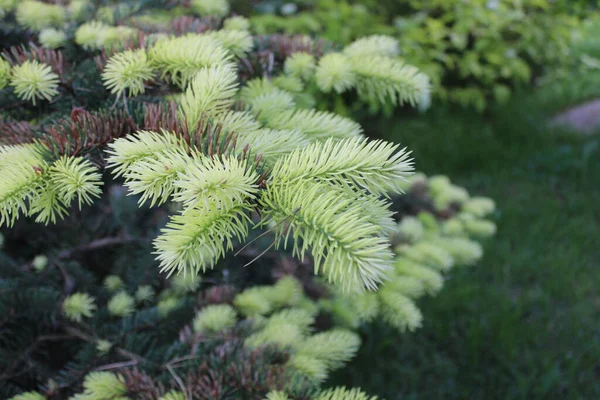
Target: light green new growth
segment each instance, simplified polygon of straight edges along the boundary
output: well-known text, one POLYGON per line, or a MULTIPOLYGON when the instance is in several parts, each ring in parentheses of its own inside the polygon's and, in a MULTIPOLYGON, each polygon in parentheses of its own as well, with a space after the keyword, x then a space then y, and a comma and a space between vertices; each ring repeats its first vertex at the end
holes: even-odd
POLYGON ((351 299, 350 304, 350 310, 353 315, 357 318, 366 322, 371 320, 376 317, 380 309, 378 297, 375 292, 369 292, 363 294, 360 296, 355 296, 352 294, 350 294, 346 297, 351 299))
POLYGON ((141 9, 141 5, 139 4, 124 2, 117 4, 99 7, 96 13, 97 18, 98 18, 102 21, 112 25, 116 24, 118 17, 129 15, 133 15, 141 9))
POLYGON ((144 303, 149 302, 154 298, 155 292, 153 288, 151 286, 147 285, 143 285, 138 287, 135 293, 135 296, 136 302, 140 303, 144 303))
POLYGON ((74 199, 77 199, 78 208, 81 209, 83 204, 91 204, 93 201, 93 197, 100 197, 101 191, 100 187, 102 184, 101 179, 101 175, 98 171, 89 161, 79 157, 77 158, 63 156, 53 164, 49 171, 49 183, 58 194, 58 200, 68 207, 74 199))
POLYGON ((124 284, 120 277, 115 275, 110 275, 105 278, 104 282, 104 286, 107 290, 111 292, 115 292, 122 288, 124 284))
MULTIPOLYGON (((483 252, 480 244, 469 239, 465 234, 463 224, 469 221, 476 224, 487 224, 491 222, 478 219, 471 214, 462 211, 458 216, 446 221, 439 223, 432 214, 421 212, 416 217, 405 216, 391 231, 392 242, 399 243, 395 250, 397 255, 394 261, 394 270, 387 272, 385 285, 379 291, 365 294, 344 294, 334 290, 334 300, 320 300, 321 307, 333 314, 336 322, 355 328, 377 316, 401 331, 413 330, 420 326, 422 317, 412 300, 417 299, 426 294, 435 295, 443 286, 443 278, 441 274, 456 265, 472 265, 480 259, 483 252), (450 222, 454 225, 458 224, 459 228, 448 228, 450 222)), ((447 178, 441 176, 432 178, 430 183, 420 178, 412 183, 420 185, 419 190, 429 188, 431 192, 439 193, 453 187, 447 178)), ((492 209, 490 202, 483 199, 481 207, 487 211, 492 209)), ((462 204, 456 203, 456 208, 462 204)))
MULTIPOLYGON (((312 253, 316 272, 348 291, 375 289, 392 267, 393 257, 389 244, 389 234, 396 232, 388 201, 382 198, 389 193, 400 192, 412 170, 409 154, 394 144, 363 138, 361 126, 352 120, 332 113, 304 108, 304 81, 312 86, 317 62, 311 54, 297 53, 286 60, 284 76, 251 80, 238 92, 239 80, 233 57, 242 55, 252 43, 245 29, 228 29, 175 37, 163 36, 145 49, 123 51, 111 56, 103 72, 104 84, 117 96, 143 94, 145 82, 155 75, 181 87, 184 93, 178 97, 178 119, 187 124, 187 132, 141 131, 108 143, 106 164, 116 177, 123 177, 130 194, 139 196, 139 204, 161 205, 169 201, 179 202, 181 211, 173 216, 153 243, 161 270, 168 273, 183 272, 186 278, 212 267, 236 245, 245 241, 251 227, 251 214, 260 216, 252 228, 270 228, 275 236, 274 245, 292 245, 294 254, 299 257, 312 253), (207 157, 203 152, 213 136, 205 138, 201 128, 220 133, 222 139, 231 137, 237 146, 207 157), (233 110, 236 100, 248 111, 233 110)), ((67 157, 48 161, 29 147, 2 149, 6 160, 12 159, 10 179, 0 175, 0 213, 3 223, 12 224, 20 213, 36 216, 38 221, 50 222, 64 216, 76 197, 79 207, 100 195, 100 174, 86 159, 67 157)), ((345 53, 333 53, 321 58, 317 80, 333 91, 355 85, 360 90, 361 81, 376 79, 355 71, 360 60, 357 52, 365 43, 354 43, 345 53), (352 69, 323 84, 329 60, 348 60, 352 69)), ((243 315, 263 315, 286 305, 295 305, 301 301, 296 285, 292 284, 286 290, 275 288, 245 293, 236 298, 236 306, 243 315)), ((91 20, 76 31, 76 42, 90 50, 104 46, 115 33, 103 34, 113 28, 91 20)), ((371 38, 372 46, 380 48, 379 56, 392 60, 393 43, 384 38, 371 38)), ((418 90, 407 86, 393 89, 399 102, 409 98, 418 90)), ((398 65, 394 64, 387 74, 399 74, 398 65)), ((137 301, 144 302, 149 294, 142 291, 137 301)), ((378 96, 388 96, 390 88, 385 86, 378 96)), ((13 68, 11 85, 17 75, 13 68)))
POLYGON ((295 103, 292 94, 284 90, 279 89, 269 80, 263 78, 249 81, 242 89, 240 93, 240 100, 245 103, 253 114, 263 122, 269 121, 274 118, 283 111, 294 109, 295 103))
MULTIPOLYGON (((290 93, 276 88, 267 93, 261 94, 255 98, 250 103, 250 109, 254 115, 264 123, 272 120, 286 110, 291 110, 295 105, 293 97, 290 93)), ((272 125, 266 124, 271 127, 276 127, 272 125)), ((282 130, 287 128, 278 128, 282 130)))
POLYGON ((256 286, 248 289, 237 295, 234 300, 234 304, 240 313, 246 316, 253 317, 265 315, 273 311, 283 307, 290 307, 299 305, 302 300, 303 291, 301 283, 292 276, 286 276, 278 281, 275 285, 269 286, 256 286))
POLYGON ((0 0, 0 9, 4 10, 4 12, 11 12, 15 10, 17 6, 18 2, 17 0, 0 0))
POLYGON ((212 333, 232 328, 235 324, 237 319, 237 315, 235 311, 231 306, 224 304, 220 304, 218 305, 208 305, 201 309, 196 315, 193 322, 193 327, 195 332, 212 333))
POLYGON ((213 38, 234 55, 239 58, 243 57, 253 48, 253 39, 249 32, 245 30, 240 30, 225 29, 221 30, 207 32, 205 35, 213 38))
POLYGON ((244 202, 245 199, 234 204, 230 207, 220 207, 213 201, 207 206, 199 205, 173 217, 166 227, 161 230, 161 235, 154 242, 161 270, 170 274, 174 272, 186 274, 190 273, 197 274, 207 268, 212 268, 218 260, 224 256, 227 250, 233 249, 234 238, 242 241, 247 237, 249 219, 246 213, 250 210, 250 206, 244 202))
POLYGON ((454 217, 443 222, 440 226, 440 230, 444 235, 449 236, 465 236, 466 234, 463 222, 459 219, 454 217))
POLYGON ((90 21, 79 26, 75 33, 75 42, 84 48, 90 50, 95 50, 114 47, 119 45, 137 34, 137 30, 136 29, 124 26, 119 26, 113 27, 98 21, 90 21))
POLYGON ((337 184, 350 183, 366 189, 374 193, 401 192, 399 182, 409 175, 413 169, 412 162, 406 149, 399 150, 399 146, 391 143, 378 140, 368 141, 362 138, 354 138, 346 140, 335 141, 330 139, 322 143, 316 143, 292 153, 278 160, 272 171, 273 180, 275 184, 292 182, 302 179, 316 180, 337 184))
POLYGON ((277 326, 290 325, 296 326, 302 334, 307 334, 312 330, 311 325, 313 325, 315 318, 309 311, 298 308, 286 308, 270 316, 266 322, 264 330, 272 329, 276 330, 277 326))
POLYGON ((326 364, 324 361, 308 356, 300 354, 292 356, 287 365, 301 373, 315 383, 320 383, 326 379, 328 375, 328 369, 326 364))
POLYGON ((475 241, 459 237, 441 237, 434 240, 433 243, 447 251, 452 257, 456 264, 466 266, 472 265, 479 261, 483 254, 482 245, 475 241))
POLYGON ((298 343, 302 340, 302 331, 297 325, 292 324, 280 323, 282 324, 270 325, 258 332, 247 337, 244 342, 246 347, 253 348, 269 344, 272 345, 276 345, 281 348, 284 348, 292 346, 298 343))
POLYGON ((344 48, 343 53, 349 57, 358 57, 367 58, 375 56, 381 56, 394 58, 398 56, 400 52, 398 41, 393 37, 382 35, 373 35, 358 39, 344 48))
POLYGON ((294 277, 288 275, 278 281, 275 285, 266 287, 264 293, 267 298, 275 309, 283 307, 289 307, 297 305, 301 301, 303 294, 302 284, 294 277))
POLYGON ((220 41, 209 35, 203 35, 189 34, 189 35, 178 37, 168 37, 159 39, 155 45, 149 49, 148 54, 152 67, 161 72, 161 78, 167 78, 184 89, 202 68, 207 67, 221 65, 225 65, 231 61, 233 54, 224 47, 220 41))
POLYGON ((101 339, 96 342, 96 350, 101 354, 105 354, 109 352, 113 345, 112 343, 106 340, 101 339))
POLYGON ((293 244, 293 251, 296 256, 303 258, 308 249, 312 249, 315 273, 323 273, 330 282, 339 283, 348 290, 364 288, 374 290, 383 278, 391 259, 391 253, 386 240, 379 235, 381 227, 369 222, 362 209, 361 205, 356 203, 352 197, 342 196, 335 191, 331 191, 326 183, 312 182, 304 180, 297 184, 270 185, 260 200, 266 221, 273 221, 276 225, 275 232, 279 241, 291 237, 293 244))
POLYGON ((278 129, 287 129, 296 130, 304 134, 311 140, 325 140, 332 137, 338 139, 357 137, 361 136, 362 132, 361 126, 352 120, 333 113, 311 109, 287 109, 281 111, 284 107, 280 106, 277 112, 268 113, 266 124, 269 128, 278 129))
POLYGON ((101 176, 96 167, 86 160, 80 157, 76 158, 63 156, 41 174, 37 185, 35 197, 30 198, 29 215, 37 213, 36 222, 46 223, 56 222, 57 217, 62 219, 76 197, 79 209, 85 204, 91 204, 94 198, 100 197, 101 191, 101 176))
POLYGON ((386 282, 385 287, 401 294, 412 299, 419 298, 425 294, 425 287, 423 283, 418 279, 414 277, 396 274, 391 276, 390 282, 386 282))
POLYGON ((92 316, 96 306, 94 303, 94 298, 85 293, 76 293, 64 299, 63 306, 63 312, 68 318, 77 322, 81 322, 84 316, 88 318, 92 316))
POLYGON ((229 4, 228 0, 191 0, 191 6, 194 11, 201 16, 213 16, 222 17, 226 16, 229 12, 229 4))
POLYGON ((8 400, 46 400, 46 397, 36 392, 26 392, 12 397, 8 400))
POLYGON ((421 326, 422 320, 422 315, 420 311, 416 306, 413 301, 407 297, 385 287, 378 292, 381 302, 381 315, 386 322, 403 332, 407 330, 409 331, 413 331, 421 326))
POLYGON ((288 92, 296 94, 300 94, 304 89, 304 84, 301 79, 295 76, 291 75, 281 75, 273 78, 272 83, 278 88, 288 92))
POLYGON ((443 278, 440 273, 432 269, 408 259, 400 257, 395 260, 394 267, 395 271, 402 275, 410 276, 419 279, 424 286, 425 290, 430 294, 435 294, 439 292, 443 285, 443 278))
POLYGON ((44 223, 55 222, 57 217, 63 217, 76 197, 80 208, 83 203, 91 203, 93 197, 98 197, 100 192, 100 175, 95 168, 86 160, 80 158, 62 157, 50 165, 43 157, 40 148, 32 144, 11 146, 0 146, 0 170, 2 174, 0 178, 0 223, 12 226, 21 213, 29 216, 37 214, 36 221, 44 223))
POLYGON ((138 133, 121 138, 110 144, 107 153, 109 156, 107 160, 107 165, 117 177, 123 176, 127 179, 131 167, 137 163, 156 159, 157 155, 170 151, 187 151, 187 146, 177 135, 162 131, 160 133, 148 131, 140 131, 138 133))
POLYGON ((199 208, 209 208, 213 206, 219 209, 231 209, 249 199, 253 199, 257 191, 256 182, 258 178, 256 173, 248 169, 245 163, 234 156, 209 158, 199 155, 189 163, 173 184, 177 191, 173 199, 178 202, 183 202, 186 209, 199 208))
POLYGON ((494 212, 495 208, 495 202, 491 199, 483 197, 473 197, 463 204, 461 210, 474 216, 480 218, 482 218, 494 212))
POLYGON ((159 316, 164 317, 168 316, 170 312, 176 309, 180 306, 180 300, 176 297, 167 297, 159 301, 157 305, 157 309, 159 316))
POLYGON ((151 80, 153 76, 153 70, 147 58, 145 50, 130 50, 113 55, 108 61, 103 71, 102 78, 107 89, 118 96, 122 95, 127 89, 129 96, 136 96, 145 92, 145 81, 151 80))
POLYGON ((255 326, 259 328, 259 331, 247 337, 245 341, 246 346, 253 348, 264 345, 271 344, 277 345, 281 347, 290 347, 294 348, 302 341, 304 336, 312 330, 311 326, 314 322, 314 316, 309 312, 303 309, 294 308, 286 309, 274 314, 266 320, 262 319, 255 320, 255 326))
POLYGON ((233 97, 237 91, 237 72, 235 68, 232 64, 226 64, 224 65, 216 65, 206 68, 200 69, 187 88, 180 100, 179 111, 180 115, 186 118, 189 131, 193 131, 204 116, 216 116, 225 112, 230 108, 234 101, 233 97))
POLYGON ((422 224, 417 218, 411 217, 404 217, 398 225, 397 228, 397 234, 401 239, 410 243, 414 243, 418 241, 423 237, 424 233, 424 229, 422 224))
POLYGON ((495 224, 493 222, 485 220, 466 218, 464 221, 464 226, 467 232, 474 237, 482 239, 489 238, 495 234, 497 229, 495 224))
POLYGON ((45 28, 52 27, 60 28, 65 23, 67 15, 66 10, 62 7, 58 5, 44 3, 39 1, 28 0, 19 4, 16 10, 16 18, 18 23, 23 26, 29 28, 34 31, 39 31, 45 28))
POLYGON ((353 69, 357 76, 356 83, 356 88, 359 96, 373 103, 400 105, 408 103, 414 106, 419 104, 422 100, 430 91, 430 85, 428 77, 420 72, 417 68, 409 65, 403 64, 399 61, 391 58, 380 56, 365 58, 360 58, 360 61, 355 60, 353 63, 353 69))
POLYGON ((28 208, 27 204, 31 199, 35 198, 37 188, 42 179, 41 175, 47 166, 39 150, 39 148, 33 145, 23 145, 21 146, 0 146, 0 223, 12 226, 21 213, 28 215, 28 208))
POLYGON ((185 169, 187 164, 191 162, 184 149, 177 148, 175 149, 166 149, 132 163, 125 175, 125 184, 129 189, 130 194, 136 195, 140 193, 139 203, 143 204, 150 200, 150 206, 160 205, 166 202, 173 193, 175 189, 174 184, 177 180, 179 176, 185 169))
POLYGON ((83 396, 92 399, 116 399, 126 395, 127 391, 127 388, 123 382, 122 377, 119 375, 108 372, 91 372, 85 377, 83 385, 84 391, 83 396))
POLYGON ((425 110, 430 104, 430 83, 429 78, 414 67, 406 64, 398 58, 399 48, 397 40, 391 37, 379 35, 375 35, 357 40, 349 45, 341 52, 330 52, 321 57, 318 63, 312 55, 305 53, 295 53, 285 61, 284 70, 287 75, 299 78, 307 82, 313 80, 317 88, 326 93, 334 91, 339 94, 351 89, 356 89, 359 98, 373 105, 401 105, 407 103, 425 110))
POLYGON ((254 287, 237 294, 234 300, 234 305, 238 310, 242 314, 249 317, 253 317, 265 315, 272 311, 272 305, 267 293, 267 287, 254 287))
POLYGON ((239 135, 238 143, 244 145, 249 145, 254 152, 261 155, 267 166, 272 167, 279 158, 298 149, 308 146, 310 143, 306 136, 298 131, 290 130, 259 129, 239 135))
POLYGON ((88 11, 89 11, 91 5, 89 0, 73 0, 69 2, 68 9, 72 18, 76 21, 80 22, 84 20, 88 11))
POLYGON ((286 73, 300 78, 305 81, 309 81, 313 76, 315 72, 316 64, 314 56, 307 53, 299 52, 293 54, 285 60, 284 67, 286 73))
POLYGON ((423 241, 412 245, 403 245, 397 248, 396 252, 419 263, 425 264, 441 271, 447 271, 454 265, 454 261, 450 253, 439 246, 428 242, 423 241))
POLYGON ((225 19, 223 22, 223 29, 228 30, 239 30, 246 31, 250 29, 250 22, 247 18, 240 16, 236 16, 225 19))
POLYGON ((230 111, 219 115, 212 119, 223 127, 223 131, 227 133, 235 133, 240 138, 244 138, 248 135, 253 135, 256 131, 260 130, 262 125, 256 120, 250 112, 244 111, 230 111))
POLYGON ((370 396, 366 394, 358 389, 347 389, 343 387, 336 387, 338 388, 329 389, 320 393, 314 400, 378 400, 377 396, 370 396))
POLYGON ((38 272, 42 272, 48 265, 48 258, 44 255, 38 255, 33 259, 32 264, 33 268, 38 272))
POLYGON ((7 86, 10 80, 11 70, 11 64, 7 61, 1 58, 0 59, 0 90, 7 86))
POLYGON ((214 265, 219 258, 223 257, 226 251, 233 248, 233 238, 244 240, 248 232, 248 218, 246 214, 251 208, 248 200, 252 199, 257 191, 255 183, 257 177, 255 173, 247 169, 241 161, 233 157, 216 158, 210 159, 200 156, 195 161, 174 185, 179 191, 175 198, 185 203, 186 207, 182 213, 174 217, 154 243, 158 253, 157 259, 161 261, 161 269, 170 273, 174 271, 196 273, 214 265))
POLYGON ((90 21, 79 26, 75 33, 75 42, 79 45, 87 49, 94 49, 102 47, 101 40, 102 32, 109 27, 101 22, 95 21, 90 21))
POLYGON ((452 185, 448 176, 442 175, 436 175, 429 177, 426 181, 431 192, 433 194, 442 192, 452 185))
POLYGON ((265 399, 266 400, 290 400, 289 398, 284 392, 280 391, 272 391, 268 393, 265 399))
POLYGON ((320 59, 315 78, 318 86, 321 90, 327 93, 333 90, 337 93, 341 93, 353 87, 356 82, 356 76, 350 63, 350 59, 342 54, 338 53, 331 53, 324 56, 320 59))
POLYGON ((453 185, 448 181, 446 176, 436 176, 430 178, 429 182, 430 194, 437 209, 442 210, 453 204, 461 204, 469 200, 469 194, 464 188, 453 185))
POLYGON ((183 295, 187 293, 193 293, 197 291, 200 285, 201 278, 195 275, 191 274, 185 275, 181 274, 173 277, 169 280, 173 289, 173 292, 177 295, 183 295))
POLYGON ((296 354, 307 356, 320 360, 326 365, 328 369, 338 368, 353 358, 361 344, 360 336, 352 332, 344 330, 331 330, 325 332, 319 333, 309 337, 297 346, 296 354))
POLYGON ((165 395, 160 398, 160 400, 186 400, 186 399, 185 395, 181 392, 175 391, 174 390, 167 392, 165 395))
POLYGON ((133 297, 132 297, 123 290, 112 297, 109 301, 107 306, 110 314, 116 316, 123 317, 128 315, 134 312, 135 308, 135 301, 133 297))
POLYGON ((35 105, 37 100, 44 99, 49 101, 58 94, 59 76, 52 71, 50 66, 39 62, 36 60, 31 61, 29 60, 20 65, 13 67, 10 83, 18 97, 23 100, 30 101, 35 105))
POLYGON ((54 49, 58 48, 62 46, 66 43, 67 37, 64 31, 52 28, 47 28, 42 30, 39 34, 39 40, 42 46, 47 48, 54 49))

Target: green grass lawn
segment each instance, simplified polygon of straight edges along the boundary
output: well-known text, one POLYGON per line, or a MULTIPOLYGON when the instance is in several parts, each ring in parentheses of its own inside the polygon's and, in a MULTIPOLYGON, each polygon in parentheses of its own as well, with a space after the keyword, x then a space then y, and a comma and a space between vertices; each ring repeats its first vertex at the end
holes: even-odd
POLYGON ((419 302, 425 318, 423 328, 411 334, 400 334, 382 325, 364 328, 365 342, 355 362, 335 376, 334 383, 358 386, 387 400, 406 399, 600 399, 600 135, 581 137, 569 132, 552 131, 543 125, 549 102, 542 92, 535 96, 484 116, 468 112, 438 110, 419 117, 404 117, 370 126, 370 132, 402 143, 413 150, 418 170, 431 174, 445 174, 474 194, 485 195, 496 199, 498 235, 485 246, 485 256, 478 266, 454 270, 439 296, 419 302))

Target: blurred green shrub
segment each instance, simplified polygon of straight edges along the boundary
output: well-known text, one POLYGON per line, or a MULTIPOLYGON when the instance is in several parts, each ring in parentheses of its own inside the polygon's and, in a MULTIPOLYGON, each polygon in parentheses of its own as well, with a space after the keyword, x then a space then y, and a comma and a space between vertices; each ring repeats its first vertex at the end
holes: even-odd
POLYGON ((388 24, 385 18, 377 13, 373 13, 368 5, 360 2, 349 2, 345 0, 304 0, 306 1, 288 2, 284 3, 271 1, 264 2, 257 10, 265 12, 251 18, 253 30, 259 34, 265 34, 281 32, 296 34, 311 34, 324 37, 337 43, 346 44, 358 38, 371 34, 394 34, 395 28, 388 24))
MULTIPOLYGON (((252 18, 253 27, 259 33, 287 32, 292 33, 317 34, 340 43, 346 43, 358 36, 383 33, 395 35, 400 42, 401 58, 423 70, 432 78, 435 96, 440 100, 484 111, 491 101, 506 102, 515 88, 533 83, 549 71, 569 71, 575 62, 582 63, 581 54, 576 57, 573 52, 575 41, 581 36, 582 18, 589 18, 597 8, 597 1, 507 0, 476 0, 467 2, 460 0, 362 0, 356 1, 328 0, 322 1, 306 1, 282 4, 267 9, 274 14, 262 14, 252 18)), ((587 47, 600 46, 595 39, 587 47)), ((263 4, 276 4, 272 1, 263 4)))
POLYGON ((551 3, 546 0, 478 0, 466 3, 459 0, 422 2, 410 1, 416 13, 395 18, 394 24, 399 32, 400 46, 406 59, 424 68, 430 75, 436 87, 436 93, 440 99, 465 106, 471 106, 484 111, 490 98, 500 103, 507 101, 513 88, 528 83, 544 73, 546 69, 559 67, 569 62, 569 49, 578 21, 576 17, 552 9, 551 3))

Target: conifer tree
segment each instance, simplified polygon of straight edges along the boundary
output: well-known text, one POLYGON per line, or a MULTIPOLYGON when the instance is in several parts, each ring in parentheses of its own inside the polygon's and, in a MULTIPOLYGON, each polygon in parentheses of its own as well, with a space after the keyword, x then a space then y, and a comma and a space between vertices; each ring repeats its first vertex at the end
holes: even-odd
POLYGON ((7 44, 0 63, 0 224, 2 228, 0 314, 7 316, 0 342, 0 396, 18 399, 174 399, 211 398, 368 399, 358 389, 321 389, 329 373, 350 360, 362 342, 355 328, 378 315, 401 331, 418 328, 422 317, 414 302, 417 297, 439 291, 444 274, 455 264, 472 265, 481 255, 481 247, 470 238, 493 235, 494 226, 484 218, 495 208, 488 199, 474 198, 442 177, 415 179, 410 151, 396 144, 367 138, 357 121, 314 106, 319 93, 354 91, 359 101, 392 106, 426 106, 430 87, 426 76, 398 59, 397 42, 387 37, 364 38, 344 48, 306 37, 253 37, 243 16, 227 17, 232 7, 227 1, 89 3, 81 0, 64 5, 32 1, 2 4, 7 44), (397 198, 429 206, 419 211, 397 209, 397 198), (348 319, 348 306, 360 312, 348 319))

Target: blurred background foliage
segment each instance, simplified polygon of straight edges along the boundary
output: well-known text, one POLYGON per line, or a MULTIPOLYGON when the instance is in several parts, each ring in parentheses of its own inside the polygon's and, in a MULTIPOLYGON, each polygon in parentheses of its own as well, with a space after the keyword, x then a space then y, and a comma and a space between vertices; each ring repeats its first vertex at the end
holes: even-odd
POLYGON ((272 0, 258 3, 255 7, 257 14, 251 20, 254 31, 265 34, 279 32, 308 34, 327 38, 342 45, 365 35, 382 34, 395 36, 399 40, 402 59, 419 67, 428 73, 434 84, 434 92, 437 100, 485 111, 491 102, 506 103, 514 90, 535 83, 548 74, 563 74, 574 69, 598 69, 597 51, 587 38, 593 37, 594 30, 598 31, 598 19, 590 16, 597 11, 598 1, 498 0, 440 0, 422 1, 408 0, 388 1, 367 0, 351 1, 329 0, 308 0, 293 2, 272 0))

